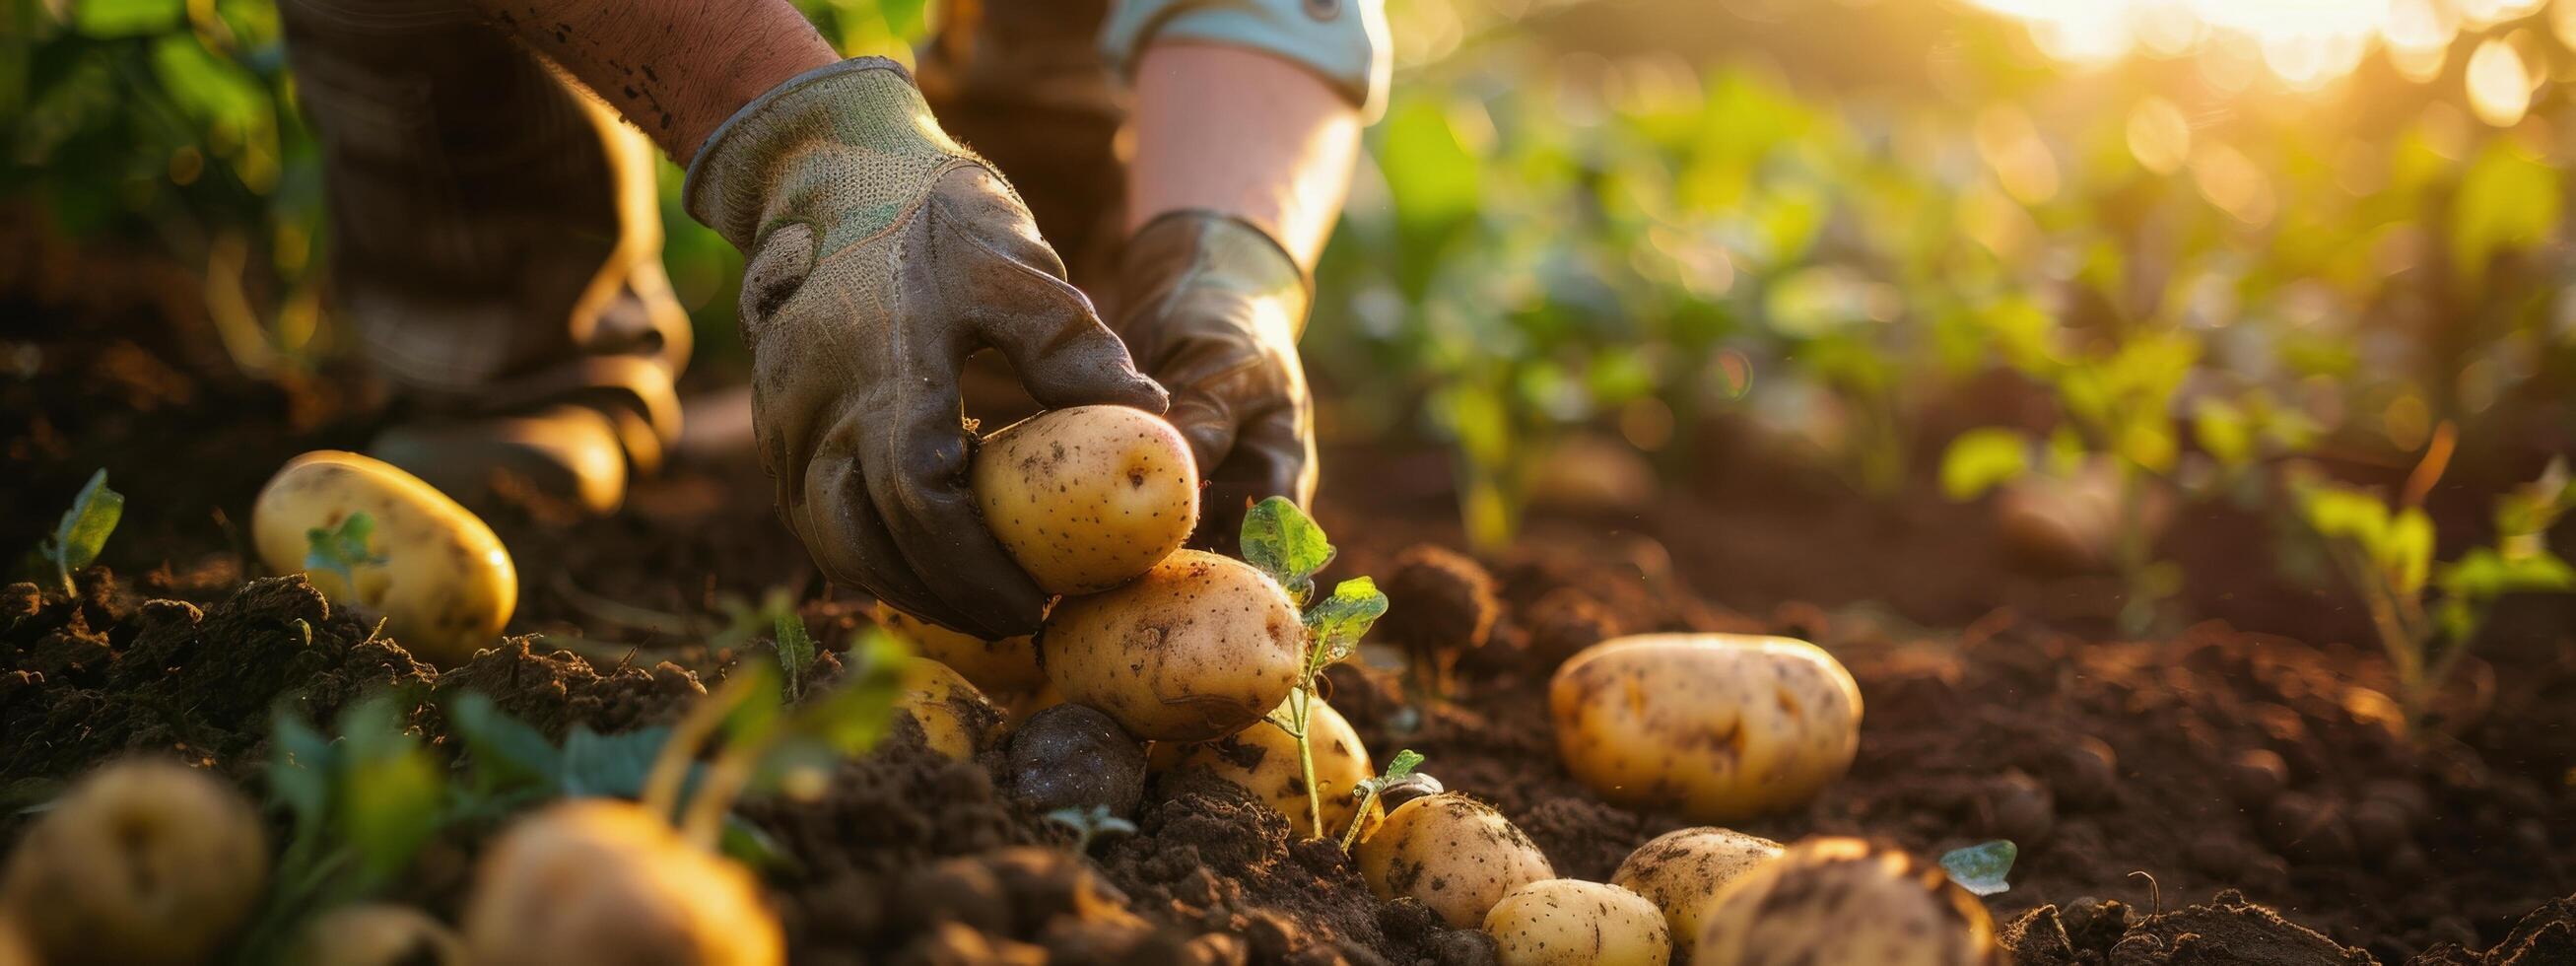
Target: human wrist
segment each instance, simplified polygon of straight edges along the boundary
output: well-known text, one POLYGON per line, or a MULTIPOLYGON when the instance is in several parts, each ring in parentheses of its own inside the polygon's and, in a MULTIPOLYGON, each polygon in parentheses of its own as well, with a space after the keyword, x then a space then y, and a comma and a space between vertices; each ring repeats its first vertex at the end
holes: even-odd
POLYGON ((960 159, 978 160, 940 129, 907 69, 884 57, 860 57, 833 63, 796 74, 749 101, 711 133, 689 167, 683 195, 687 212, 748 252, 767 228, 783 216, 830 215, 814 208, 875 209, 924 193, 939 169, 960 159), (813 168, 836 165, 858 172, 858 176, 813 168))

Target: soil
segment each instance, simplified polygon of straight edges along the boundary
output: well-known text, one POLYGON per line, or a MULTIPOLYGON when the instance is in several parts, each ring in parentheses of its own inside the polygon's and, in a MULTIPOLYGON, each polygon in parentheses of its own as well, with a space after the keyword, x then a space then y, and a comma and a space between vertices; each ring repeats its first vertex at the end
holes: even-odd
MULTIPOLYGON (((2100 577, 2028 570, 1975 512, 1921 492, 1874 500, 1722 432, 1698 443, 1746 458, 1680 470, 1693 484, 1624 510, 1542 513, 1513 554, 1474 560, 1413 549, 1457 546, 1445 458, 1428 449, 1329 449, 1320 519, 1345 545, 1327 580, 1438 560, 1394 605, 1407 638, 1484 627, 1443 701, 1407 689, 1396 653, 1333 669, 1331 700, 1381 758, 1413 747, 1443 784, 1498 806, 1570 877, 1603 880, 1632 848, 1684 820, 1605 804, 1559 767, 1545 705, 1545 674, 1577 648, 1612 634, 1687 629, 1785 633, 1817 641, 1850 667, 1867 707, 1852 773, 1804 809, 1743 826, 1767 837, 1869 834, 1926 855, 1995 837, 2020 844, 2012 888, 1986 903, 2026 963, 2576 963, 2576 786, 2576 613, 2560 602, 2515 602, 2432 732, 2409 736, 2393 718, 2386 670, 2346 600, 2245 550, 2274 526, 2223 505, 2187 505, 2163 547, 2192 577, 2176 612, 2195 622, 2132 640, 2110 633, 2100 577)), ((766 636, 724 635, 727 608, 783 587, 827 644, 863 622, 864 599, 823 586, 766 505, 770 489, 747 457, 684 457, 609 520, 580 521, 532 501, 489 514, 520 563, 525 588, 510 640, 459 669, 429 668, 292 577, 252 579, 234 532, 260 481, 294 451, 363 442, 375 392, 339 374, 280 384, 235 376, 183 308, 33 293, 1 312, 0 336, 40 361, 0 387, 0 445, 10 456, 0 547, 30 546, 93 467, 132 497, 124 524, 70 599, 28 583, 0 588, 0 780, 12 816, 88 766, 126 752, 177 755, 255 786, 273 713, 323 720, 372 690, 476 687, 545 730, 624 730, 673 719, 766 636)), ((1185 772, 1149 782, 1131 836, 1107 835, 1077 862, 1071 832, 1002 790, 1008 754, 996 746, 972 763, 938 757, 908 722, 885 747, 839 767, 818 798, 748 802, 743 811, 790 859, 768 874, 797 962, 1485 963, 1494 950, 1479 932, 1447 930, 1418 902, 1377 900, 1334 845, 1291 840, 1284 819, 1233 784, 1185 772)), ((426 704, 414 723, 435 738, 444 727, 426 704)))

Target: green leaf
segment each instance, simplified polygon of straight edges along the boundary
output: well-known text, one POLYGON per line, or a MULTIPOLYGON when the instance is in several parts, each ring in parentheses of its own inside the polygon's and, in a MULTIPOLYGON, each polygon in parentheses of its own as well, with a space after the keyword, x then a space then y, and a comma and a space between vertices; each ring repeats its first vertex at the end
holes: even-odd
POLYGON ((2017 858, 2017 846, 2009 840, 1995 840, 1954 850, 1943 855, 1939 861, 1953 881, 1974 895, 1985 896, 2001 893, 2010 889, 2006 878, 2017 858))
POLYGON ((1409 748, 1400 751, 1389 764, 1382 777, 1388 781, 1401 780, 1411 775, 1418 766, 1425 760, 1425 756, 1409 748))
POLYGON ((631 798, 640 794, 651 768, 672 734, 669 726, 658 726, 610 735, 601 735, 584 726, 576 726, 566 737, 562 748, 561 791, 566 797, 608 797, 631 798))
POLYGON ((266 776, 271 798, 285 805, 302 828, 317 828, 327 821, 332 797, 331 777, 336 767, 336 751, 329 739, 289 710, 287 702, 281 702, 272 719, 272 754, 266 776))
POLYGON ((2214 398, 2204 398, 2197 403, 2193 415, 2194 436, 2201 446, 2222 466, 2241 467, 2251 462, 2256 454, 2255 434, 2253 424, 2244 411, 2230 402, 2214 398))
POLYGON ((55 564, 68 587, 70 574, 95 562, 106 541, 120 521, 125 503, 124 497, 106 486, 107 472, 102 468, 93 474, 61 517, 46 546, 46 554, 55 564))
POLYGON ((815 645, 800 616, 790 610, 775 614, 775 641, 787 700, 791 702, 801 699, 805 675, 815 660, 815 645))
POLYGON ((794 858, 769 832, 736 813, 727 813, 724 817, 719 847, 723 854, 757 871, 773 871, 794 867, 794 858))
POLYGON ((449 701, 447 709, 448 725, 473 755, 476 768, 506 778, 539 782, 550 788, 561 785, 564 756, 539 730, 502 712, 489 695, 467 690, 449 701))
POLYGON ((1374 623, 1387 612, 1390 603, 1371 578, 1359 577, 1340 582, 1329 597, 1314 604, 1304 615, 1304 622, 1314 642, 1313 669, 1318 670, 1347 658, 1374 623))
POLYGON ((2390 513, 2386 504, 2376 495, 2337 486, 2321 484, 2303 488, 2299 494, 2301 511, 2310 525, 2323 536, 2348 540, 2359 546, 2375 560, 2380 556, 2380 548, 2385 545, 2390 524, 2390 513))
POLYGON ((2449 240, 2452 265, 2472 287, 2481 281, 2496 256, 2547 241, 2560 221, 2562 200, 2556 169, 2528 155, 2513 138, 2493 138, 2463 176, 2453 203, 2449 240))
POLYGON ((1940 474, 1943 491, 1953 501, 1965 501, 1977 498, 1996 487, 2025 475, 2030 471, 2030 445, 2018 432, 1992 427, 1968 430, 1955 438, 1944 453, 1940 474))
POLYGON ((85 36, 103 39, 156 35, 175 31, 185 18, 185 0, 76 0, 72 5, 72 23, 75 30, 85 36))
POLYGON ((1273 577, 1301 607, 1313 590, 1311 577, 1328 565, 1336 552, 1321 529, 1289 499, 1272 495, 1255 504, 1246 514, 1242 525, 1240 542, 1246 561, 1273 577))
POLYGON ((388 558, 373 553, 372 542, 375 522, 371 514, 362 511, 351 513, 335 529, 311 528, 306 531, 308 550, 304 563, 304 570, 334 573, 354 589, 356 583, 354 571, 357 567, 383 565, 388 558))
POLYGON ((372 695, 341 715, 338 725, 343 734, 337 788, 342 836, 358 854, 362 875, 381 882, 406 868, 420 847, 438 831, 445 787, 443 767, 408 730, 404 721, 409 700, 401 691, 372 695))
POLYGON ((882 629, 870 627, 854 640, 848 654, 849 668, 835 687, 798 707, 790 727, 795 734, 808 736, 840 755, 856 755, 873 747, 891 729, 895 703, 903 690, 907 668, 914 659, 900 638, 882 629))
POLYGON ((2399 592, 2411 596, 2422 590, 2428 577, 2434 552, 2434 528, 2429 516, 2420 509, 2411 507, 2392 517, 2376 556, 2379 565, 2399 592))

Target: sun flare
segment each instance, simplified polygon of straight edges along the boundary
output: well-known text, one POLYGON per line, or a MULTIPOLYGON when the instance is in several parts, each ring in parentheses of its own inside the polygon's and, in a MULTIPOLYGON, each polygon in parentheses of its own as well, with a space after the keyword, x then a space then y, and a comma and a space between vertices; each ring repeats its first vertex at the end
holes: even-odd
MULTIPOLYGON (((2549 0, 1969 0, 1971 4, 2027 21, 2037 44, 2052 57, 2075 64, 2109 63, 2136 53, 2175 58, 2213 48, 2255 53, 2268 71, 2291 89, 2314 89, 2346 75, 2375 49, 2385 48, 2400 71, 2420 79, 2439 74, 2452 41, 2460 32, 2536 14, 2549 0)), ((2576 3, 2560 3, 2561 8, 2576 9, 2576 3)))

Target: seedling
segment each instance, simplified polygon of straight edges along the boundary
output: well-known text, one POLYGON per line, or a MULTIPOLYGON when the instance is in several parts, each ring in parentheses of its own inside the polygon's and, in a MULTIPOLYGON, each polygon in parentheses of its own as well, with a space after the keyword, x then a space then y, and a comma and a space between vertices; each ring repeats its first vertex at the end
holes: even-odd
POLYGON ((1276 580, 1303 613, 1305 644, 1299 678, 1286 703, 1285 715, 1274 711, 1266 720, 1296 738, 1309 808, 1309 827, 1316 838, 1325 835, 1320 794, 1315 775, 1310 730, 1314 706, 1321 700, 1318 683, 1324 669, 1349 657, 1375 621, 1386 613, 1389 603, 1370 578, 1360 577, 1338 583, 1331 595, 1308 606, 1315 587, 1312 577, 1329 563, 1336 552, 1323 531, 1291 501, 1273 495, 1248 510, 1242 526, 1241 545, 1247 561, 1276 580))
POLYGON ((1094 805, 1086 809, 1069 807, 1048 812, 1045 817, 1051 821, 1070 827, 1077 835, 1075 850, 1078 854, 1088 854, 1092 843, 1104 834, 1133 835, 1139 830, 1134 823, 1114 815, 1105 805, 1094 805))
POLYGON ((1943 855, 1939 861, 1952 880, 1972 894, 1982 897, 2009 891, 2007 877, 2018 856, 2017 844, 2009 840, 1994 840, 1953 850, 1943 855))
POLYGON ((94 562, 121 518, 125 497, 106 486, 106 470, 100 469, 92 475, 62 516, 54 532, 39 545, 39 555, 53 567, 59 585, 67 596, 78 594, 71 575, 94 562))
POLYGON ((774 615, 775 645, 781 671, 785 698, 791 703, 801 700, 804 689, 804 678, 815 658, 815 645, 800 616, 790 609, 774 615))
POLYGON ((383 565, 388 558, 373 551, 374 518, 366 512, 355 512, 344 518, 336 528, 311 528, 306 531, 308 549, 304 563, 305 570, 337 573, 349 587, 356 587, 355 571, 357 567, 383 565))
POLYGON ((1424 761, 1425 757, 1409 748, 1397 753, 1380 776, 1362 781, 1352 792, 1361 801, 1350 826, 1345 832, 1339 844, 1347 852, 1354 846, 1368 815, 1387 791, 1395 787, 1424 782, 1429 783, 1436 794, 1438 782, 1426 774, 1416 774, 1415 769, 1424 761))
POLYGON ((2322 537, 2337 568, 2361 595, 2398 680, 2398 700, 2411 726, 2418 723, 2471 647, 2499 598, 2515 592, 2576 592, 2576 570, 2546 549, 2545 533, 2576 506, 2576 486, 2563 459, 2552 462, 2538 479, 2499 498, 2494 509, 2496 543, 2475 548, 2441 567, 2434 566, 2435 527, 2419 503, 2440 473, 2439 446, 2394 506, 2372 492, 2315 480, 2297 485, 2304 517, 2322 537), (2428 591, 2439 595, 2428 604, 2428 591))

